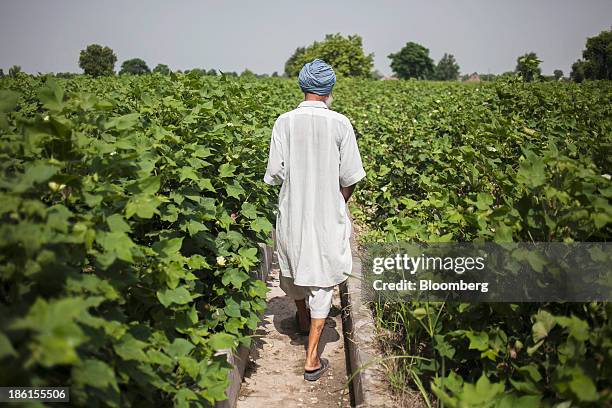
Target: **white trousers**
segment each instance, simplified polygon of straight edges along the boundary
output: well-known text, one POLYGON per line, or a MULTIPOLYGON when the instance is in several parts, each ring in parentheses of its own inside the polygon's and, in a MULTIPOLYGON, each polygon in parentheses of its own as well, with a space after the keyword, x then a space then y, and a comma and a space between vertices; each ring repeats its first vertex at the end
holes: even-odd
POLYGON ((280 287, 286 294, 286 295, 295 300, 308 299, 308 303, 311 318, 323 319, 328 316, 332 304, 333 286, 328 287, 302 286, 295 285, 293 279, 280 274, 280 287))

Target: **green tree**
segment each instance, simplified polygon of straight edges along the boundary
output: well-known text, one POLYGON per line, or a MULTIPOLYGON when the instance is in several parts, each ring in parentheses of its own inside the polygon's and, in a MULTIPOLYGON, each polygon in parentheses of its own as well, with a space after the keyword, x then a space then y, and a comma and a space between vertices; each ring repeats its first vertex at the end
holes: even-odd
POLYGON ((584 60, 578 60, 572 67, 572 72, 570 76, 575 82, 581 82, 585 79, 596 80, 612 80, 612 30, 603 31, 598 35, 587 39, 586 46, 582 53, 584 60))
POLYGON ((558 69, 555 69, 553 73, 555 80, 558 81, 563 77, 563 71, 558 69))
POLYGON ((435 67, 433 61, 429 56, 429 49, 419 44, 412 42, 408 42, 402 49, 395 53, 390 54, 388 57, 391 61, 390 67, 399 79, 405 79, 414 78, 419 79, 432 79, 435 67))
POLYGON ((0 78, 4 77, 5 75, 3 69, 0 68, 0 78))
POLYGON ((587 68, 588 63, 587 62, 580 59, 578 59, 572 66, 572 68, 570 74, 570 79, 575 82, 580 83, 584 81, 585 77, 585 71, 587 68))
POLYGON ((114 75, 114 68, 117 58, 112 49, 107 46, 103 46, 96 44, 92 44, 87 46, 85 50, 81 50, 79 60, 79 67, 83 69, 84 73, 95 77, 109 75, 114 75))
POLYGON ((304 64, 318 58, 323 60, 332 66, 337 76, 345 76, 369 78, 373 67, 374 54, 372 53, 366 55, 363 50, 362 39, 359 35, 351 35, 344 37, 339 33, 336 34, 327 34, 322 42, 316 41, 308 47, 298 47, 285 64, 285 74, 289 77, 296 77, 304 64))
POLYGON ((271 77, 276 78, 279 76, 277 71, 274 71, 271 76, 271 77))
POLYGON ((9 68, 8 76, 15 78, 18 74, 22 72, 21 68, 22 67, 18 65, 14 65, 9 68))
POLYGON ((172 72, 171 71, 168 66, 169 65, 163 64, 157 64, 153 70, 154 73, 159 73, 163 75, 168 75, 172 72))
POLYGON ((133 58, 127 60, 123 62, 119 74, 126 74, 139 75, 151 72, 145 61, 139 58, 133 58))
POLYGON ((453 55, 445 53, 438 63, 435 69, 435 79, 444 81, 453 80, 458 80, 460 68, 455 59, 453 55))
POLYGON ((292 77, 298 75, 300 70, 304 63, 308 57, 303 56, 306 52, 306 47, 297 47, 293 54, 289 58, 286 62, 284 67, 285 71, 285 76, 292 77))
POLYGON ((207 75, 212 76, 217 76, 217 71, 214 69, 209 69, 206 73, 207 75))
POLYGON ((256 76, 256 74, 252 71, 247 68, 240 74, 240 77, 247 78, 255 78, 256 76))
POLYGON ((514 71, 522 76, 524 81, 530 82, 537 78, 541 76, 541 70, 539 66, 542 61, 538 59, 538 58, 535 52, 529 52, 517 58, 517 65, 514 71))

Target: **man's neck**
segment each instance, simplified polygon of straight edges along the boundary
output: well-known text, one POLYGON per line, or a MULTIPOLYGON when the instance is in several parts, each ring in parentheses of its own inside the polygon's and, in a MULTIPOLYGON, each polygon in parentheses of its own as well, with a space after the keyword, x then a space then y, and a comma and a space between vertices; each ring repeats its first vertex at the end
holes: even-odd
POLYGON ((304 101, 319 101, 323 102, 327 99, 327 95, 323 96, 311 93, 305 93, 304 101))

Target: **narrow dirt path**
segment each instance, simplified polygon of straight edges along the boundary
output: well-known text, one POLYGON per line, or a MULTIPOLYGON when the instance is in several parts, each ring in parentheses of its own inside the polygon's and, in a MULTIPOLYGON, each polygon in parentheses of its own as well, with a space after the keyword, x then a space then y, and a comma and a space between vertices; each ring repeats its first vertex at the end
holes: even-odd
POLYGON ((267 283, 270 290, 267 297, 268 306, 263 318, 255 334, 261 336, 254 339, 252 348, 236 407, 243 408, 305 407, 309 406, 326 407, 350 407, 348 389, 345 385, 347 381, 342 329, 339 289, 335 288, 332 308, 326 322, 319 346, 319 353, 330 360, 330 368, 317 382, 310 382, 303 379, 303 367, 308 337, 298 333, 294 317, 296 309, 295 303, 279 288, 279 271, 276 267, 271 273, 267 283))

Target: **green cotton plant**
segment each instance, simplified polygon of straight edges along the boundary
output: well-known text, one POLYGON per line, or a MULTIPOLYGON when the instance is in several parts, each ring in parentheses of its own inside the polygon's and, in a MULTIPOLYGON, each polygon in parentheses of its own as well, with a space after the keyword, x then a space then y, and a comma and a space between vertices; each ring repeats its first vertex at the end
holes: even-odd
MULTIPOLYGON (((607 81, 595 84, 525 83, 516 77, 488 84, 445 84, 432 82, 386 81, 368 85, 356 81, 337 84, 335 107, 352 119, 367 175, 355 193, 351 213, 365 227, 360 238, 363 242, 428 242, 511 241, 550 242, 608 241, 611 236, 612 219, 610 163, 612 138, 610 98, 612 87, 607 81)), ((389 358, 397 357, 390 375, 392 385, 398 389, 417 388, 428 405, 453 407, 546 406, 605 406, 611 397, 610 346, 611 314, 607 303, 485 304, 429 303, 417 302, 397 303, 386 301, 372 305, 377 324, 388 334, 383 340, 389 358)))
POLYGON ((405 342, 390 344, 395 353, 430 358, 433 363, 418 358, 397 360, 400 371, 407 371, 431 386, 430 391, 446 406, 454 407, 471 406, 516 406, 520 403, 529 406, 551 406, 551 401, 569 401, 575 405, 590 405, 608 397, 601 392, 610 373, 606 362, 609 345, 606 339, 610 336, 609 306, 600 303, 584 304, 579 307, 569 304, 504 304, 418 303, 412 302, 403 304, 388 304, 377 309, 378 323, 383 327, 400 333, 405 342))
POLYGON ((230 366, 220 351, 250 344, 249 330, 254 330, 265 307, 266 285, 249 275, 259 264, 257 242, 268 242, 272 224, 271 192, 261 179, 265 166, 264 152, 274 112, 267 112, 249 82, 172 75, 172 79, 153 76, 90 79, 83 76, 67 81, 43 83, 35 78, 3 82, 0 94, 0 219, 0 338, 1 382, 5 385, 70 385, 72 403, 77 406, 208 406, 225 398, 230 366))

